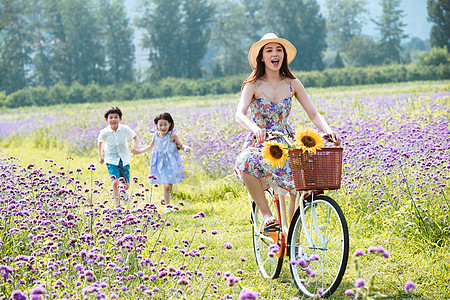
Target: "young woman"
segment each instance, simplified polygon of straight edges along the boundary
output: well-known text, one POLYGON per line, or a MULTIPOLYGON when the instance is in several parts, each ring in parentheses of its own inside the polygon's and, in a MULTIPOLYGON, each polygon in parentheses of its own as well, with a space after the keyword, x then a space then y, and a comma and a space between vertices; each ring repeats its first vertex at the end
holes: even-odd
MULTIPOLYGON (((289 204, 289 214, 292 218, 295 207, 295 190, 292 173, 290 169, 288 159, 281 168, 272 167, 264 162, 261 153, 262 144, 271 131, 278 131, 293 136, 294 131, 287 123, 294 95, 301 105, 314 125, 327 134, 336 145, 340 144, 340 136, 332 130, 311 102, 301 82, 291 72, 288 65, 294 58, 296 54, 296 49, 289 41, 279 38, 273 33, 267 33, 259 41, 252 45, 249 52, 249 62, 254 70, 247 79, 243 82, 240 99, 235 114, 235 122, 244 129, 250 132, 244 144, 243 150, 237 157, 235 167, 242 181, 260 210, 264 217, 264 223, 266 227, 272 227, 279 226, 279 221, 274 218, 270 212, 264 192, 267 185, 267 181, 284 189, 286 193, 290 192, 291 200, 289 204)), ((281 136, 278 141, 283 142, 281 136)))

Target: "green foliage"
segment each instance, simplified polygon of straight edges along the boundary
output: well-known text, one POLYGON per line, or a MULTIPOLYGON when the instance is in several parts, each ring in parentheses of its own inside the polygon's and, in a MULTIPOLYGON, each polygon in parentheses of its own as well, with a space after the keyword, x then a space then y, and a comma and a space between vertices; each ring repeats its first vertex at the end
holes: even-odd
POLYGON ((133 80, 133 64, 134 56, 133 31, 129 23, 123 3, 123 1, 101 0, 100 3, 101 23, 106 43, 105 44, 106 65, 108 82, 113 83, 129 82, 133 80))
POLYGON ((95 83, 91 83, 91 84, 85 87, 84 92, 84 99, 86 99, 86 102, 100 102, 104 101, 103 99, 102 90, 99 85, 95 83))
POLYGON ((84 88, 79 82, 75 81, 71 84, 71 85, 68 91, 68 102, 71 103, 82 103, 86 102, 84 90, 84 88))
POLYGON ((446 46, 448 49, 450 46, 450 41, 449 37, 450 27, 450 20, 449 16, 450 12, 450 2, 447 0, 427 0, 428 19, 434 24, 431 29, 430 40, 432 46, 437 47, 442 47, 446 46))
POLYGON ((446 46, 442 47, 444 48, 433 47, 430 51, 426 52, 421 52, 418 57, 418 64, 424 66, 437 66, 442 65, 444 66, 449 64, 450 62, 450 55, 446 46))
POLYGON ((35 104, 32 97, 31 93, 31 89, 25 88, 8 95, 5 102, 5 106, 9 108, 14 108, 24 106, 30 106, 35 104))
POLYGON ((366 11, 365 7, 366 3, 364 0, 327 0, 326 5, 328 13, 327 16, 327 28, 332 46, 338 50, 345 51, 349 49, 350 43, 354 37, 361 34, 362 26, 362 21, 361 17, 366 11))
POLYGON ((49 105, 52 104, 68 103, 69 101, 68 94, 69 96, 69 91, 67 87, 60 81, 58 83, 50 88, 50 94, 49 105))
POLYGON ((400 4, 400 0, 382 0, 382 14, 378 21, 374 21, 379 30, 380 34, 379 50, 383 63, 400 63, 401 61, 400 53, 402 49, 401 46, 401 40, 409 36, 405 35, 403 28, 407 25, 401 20, 404 15, 403 10, 399 9, 400 4))
POLYGON ((50 94, 49 90, 45 87, 41 86, 37 86, 36 88, 31 89, 31 96, 35 105, 40 106, 45 106, 50 104, 50 94))
POLYGON ((313 0, 308 1, 298 0, 292 1, 279 1, 276 10, 273 9, 272 1, 267 1, 266 8, 267 12, 266 15, 275 19, 272 25, 275 32, 279 32, 279 36, 291 41, 297 49, 297 56, 302 59, 296 59, 290 63, 291 70, 320 70, 324 69, 323 54, 327 46, 325 41, 326 35, 326 29, 325 20, 321 13, 317 1, 313 0))

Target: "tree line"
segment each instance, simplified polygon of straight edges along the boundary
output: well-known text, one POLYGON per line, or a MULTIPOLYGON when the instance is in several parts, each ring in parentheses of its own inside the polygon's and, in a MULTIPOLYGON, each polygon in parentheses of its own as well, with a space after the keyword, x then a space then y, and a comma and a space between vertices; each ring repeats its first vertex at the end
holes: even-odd
MULTIPOLYGON (((404 32, 403 11, 399 8, 401 0, 380 0, 382 15, 374 21, 379 31, 379 40, 363 35, 361 31, 364 20, 366 0, 327 0, 324 15, 315 0, 140 0, 136 19, 130 20, 127 16, 123 0, 0 0, 0 90, 9 94, 26 87, 39 87, 49 88, 57 84, 71 86, 75 83, 84 86, 94 84, 102 86, 123 84, 133 82, 143 76, 149 81, 158 81, 170 77, 186 79, 197 79, 205 77, 205 64, 209 64, 212 76, 217 77, 248 73, 250 69, 247 59, 248 48, 266 32, 272 32, 293 42, 298 50, 298 58, 292 62, 291 69, 298 71, 322 70, 327 67, 324 61, 324 53, 329 47, 337 52, 333 67, 378 65, 404 62, 401 52, 401 41, 407 37, 404 32), (149 68, 142 75, 133 69, 135 46, 133 42, 134 25, 143 33, 139 42, 148 53, 149 68)), ((434 23, 430 38, 431 46, 448 47, 449 2, 445 0, 427 0, 429 20, 434 23)))

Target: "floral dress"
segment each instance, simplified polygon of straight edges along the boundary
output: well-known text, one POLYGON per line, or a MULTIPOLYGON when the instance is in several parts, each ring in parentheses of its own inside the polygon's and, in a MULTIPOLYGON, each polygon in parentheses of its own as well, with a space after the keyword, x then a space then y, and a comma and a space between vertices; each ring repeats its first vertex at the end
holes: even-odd
MULTIPOLYGON (((278 168, 272 166, 263 159, 261 152, 262 145, 254 138, 254 134, 250 133, 246 138, 242 151, 236 158, 235 170, 239 170, 259 178, 267 180, 269 184, 277 186, 288 191, 292 191, 295 189, 292 172, 289 166, 289 159, 287 159, 282 167, 278 168)), ((250 104, 250 119, 260 127, 265 128, 268 133, 274 131, 282 132, 284 134, 289 134, 292 138, 294 134, 293 129, 287 123, 287 119, 290 113, 292 104, 292 86, 290 86, 291 96, 286 98, 279 103, 275 103, 263 98, 258 98, 250 104)), ((284 144, 286 143, 282 137, 278 137, 277 141, 284 144)), ((237 173, 239 178, 239 171, 237 173)))

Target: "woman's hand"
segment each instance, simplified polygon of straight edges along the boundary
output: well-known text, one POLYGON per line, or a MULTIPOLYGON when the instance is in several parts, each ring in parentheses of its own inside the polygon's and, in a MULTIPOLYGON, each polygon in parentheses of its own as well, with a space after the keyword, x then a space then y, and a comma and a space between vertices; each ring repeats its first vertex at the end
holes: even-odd
POLYGON ((332 132, 330 133, 328 133, 329 140, 335 144, 337 146, 339 146, 341 143, 341 139, 338 133, 332 132))
POLYGON ((264 128, 257 128, 259 129, 255 132, 254 133, 255 137, 260 144, 261 144, 266 140, 267 134, 266 129, 264 128))

